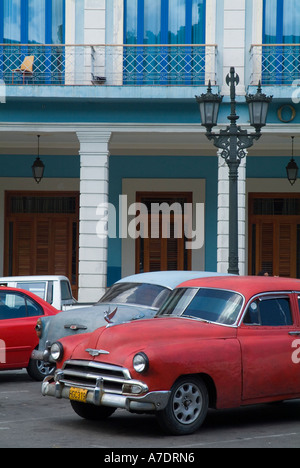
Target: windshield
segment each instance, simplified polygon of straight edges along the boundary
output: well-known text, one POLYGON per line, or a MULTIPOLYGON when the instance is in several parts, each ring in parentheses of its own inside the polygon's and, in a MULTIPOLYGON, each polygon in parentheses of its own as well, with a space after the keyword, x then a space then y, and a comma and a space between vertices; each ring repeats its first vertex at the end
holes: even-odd
POLYGON ((115 283, 101 299, 98 303, 111 303, 140 305, 159 309, 165 301, 170 293, 169 289, 161 286, 143 283, 115 283))
POLYGON ((230 291, 215 289, 209 289, 203 288, 199 289, 191 288, 184 288, 180 289, 176 289, 158 312, 157 316, 174 316, 191 317, 203 320, 227 325, 231 325, 235 324, 240 313, 243 302, 243 297, 239 294, 230 291))

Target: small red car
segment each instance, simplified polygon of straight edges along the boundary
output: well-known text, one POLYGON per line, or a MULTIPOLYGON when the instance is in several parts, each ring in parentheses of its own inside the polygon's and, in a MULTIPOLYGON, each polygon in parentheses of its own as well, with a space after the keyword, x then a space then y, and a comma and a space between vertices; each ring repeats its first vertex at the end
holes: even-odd
POLYGON ((49 373, 55 371, 52 365, 52 369, 41 361, 36 361, 31 359, 32 351, 38 346, 39 342, 35 328, 37 322, 37 318, 49 315, 56 315, 59 311, 37 296, 27 291, 19 289, 0 287, 0 371, 26 368, 31 378, 38 381, 42 381, 49 373))
POLYGON ((155 413, 161 425, 167 432, 178 435, 189 434, 199 429, 206 417, 209 408, 222 409, 254 404, 300 398, 300 316, 299 312, 300 290, 300 281, 286 278, 254 277, 230 277, 226 276, 188 281, 175 289, 156 317, 152 319, 101 328, 85 336, 66 337, 52 345, 51 356, 59 364, 55 376, 45 378, 42 388, 42 394, 71 400, 72 407, 78 415, 88 419, 102 419, 112 414, 117 407, 134 412, 146 412, 155 413))

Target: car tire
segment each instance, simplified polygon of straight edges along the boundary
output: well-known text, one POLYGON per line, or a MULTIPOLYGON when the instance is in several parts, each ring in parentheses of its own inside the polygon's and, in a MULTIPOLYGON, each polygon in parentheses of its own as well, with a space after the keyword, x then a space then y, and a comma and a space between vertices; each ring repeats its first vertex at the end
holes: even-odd
POLYGON ((52 364, 50 366, 43 361, 31 359, 27 368, 27 372, 30 377, 34 380, 40 382, 44 380, 47 376, 54 374, 56 367, 56 366, 52 364))
POLYGON ((116 409, 115 408, 105 407, 101 406, 101 407, 90 404, 87 404, 74 401, 71 401, 71 405, 76 414, 84 419, 95 421, 99 421, 104 420, 108 418, 114 413, 116 409))
POLYGON ((185 435, 192 434, 201 427, 207 415, 209 404, 209 400, 208 391, 206 386, 202 379, 192 376, 180 378, 171 389, 170 399, 166 408, 156 414, 159 423, 165 432, 174 435, 185 435))

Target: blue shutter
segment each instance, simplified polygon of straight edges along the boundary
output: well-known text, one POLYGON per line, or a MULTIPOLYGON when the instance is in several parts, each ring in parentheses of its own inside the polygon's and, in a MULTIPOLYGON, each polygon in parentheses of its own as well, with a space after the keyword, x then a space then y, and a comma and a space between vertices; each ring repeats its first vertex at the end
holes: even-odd
MULTIPOLYGON (((203 69, 205 61, 205 57, 194 57, 193 51, 191 47, 183 48, 167 48, 155 49, 151 51, 141 47, 142 48, 127 48, 124 57, 124 80, 126 84, 192 84, 192 69, 198 68, 202 70, 203 78, 204 79, 203 69), (132 57, 136 52, 136 58, 132 57)), ((159 4, 155 7, 160 8, 161 18, 160 41, 161 45, 173 43, 191 44, 195 41, 204 44, 205 42, 205 22, 206 0, 185 0, 183 5, 185 9, 185 21, 180 14, 181 5, 179 1, 178 5, 178 18, 177 31, 170 32, 170 25, 171 14, 174 14, 174 2, 172 5, 172 0, 160 0, 159 4), (184 35, 180 39, 180 33, 183 27, 185 30, 184 35)), ((149 42, 149 38, 151 34, 146 37, 145 25, 145 15, 147 11, 145 7, 145 0, 124 0, 124 44, 132 43, 142 45, 149 42), (131 34, 129 42, 128 26, 129 22, 135 22, 136 19, 136 37, 133 39, 131 34), (129 18, 130 11, 135 11, 136 18, 129 18)), ((156 30, 152 38, 157 38, 156 30)), ((175 25, 176 27, 176 18, 174 15, 175 25)))
POLYGON ((291 85, 293 81, 299 77, 298 68, 299 70, 299 47, 292 45, 299 43, 300 37, 300 24, 297 28, 293 28, 288 25, 288 9, 295 10, 291 0, 264 0, 263 19, 263 43, 269 46, 263 50, 262 65, 263 69, 262 78, 264 84, 274 84, 279 85, 286 84, 291 85), (272 46, 272 44, 293 44, 290 46, 272 46))

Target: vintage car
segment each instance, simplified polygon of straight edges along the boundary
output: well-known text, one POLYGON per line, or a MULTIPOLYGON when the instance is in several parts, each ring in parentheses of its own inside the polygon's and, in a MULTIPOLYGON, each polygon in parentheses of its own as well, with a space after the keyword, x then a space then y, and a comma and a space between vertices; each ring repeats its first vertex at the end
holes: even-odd
POLYGON ((254 404, 300 398, 300 372, 298 355, 299 351, 300 319, 299 309, 300 293, 300 281, 286 278, 236 277, 226 277, 187 281, 174 291, 154 319, 128 323, 101 328, 85 336, 67 337, 52 345, 51 354, 58 367, 54 377, 47 377, 42 384, 42 395, 69 399, 75 412, 83 418, 92 419, 102 419, 108 417, 119 407, 133 412, 146 412, 155 413, 162 427, 169 433, 177 435, 189 434, 199 429, 206 417, 209 408, 222 409, 254 404))
POLYGON ((14 288, 8 288, 0 287, 0 371, 27 368, 27 372, 34 380, 41 381, 50 373, 53 373, 53 369, 43 362, 30 359, 32 352, 38 345, 38 340, 35 330, 35 325, 38 317, 54 317, 59 311, 43 300, 31 292, 14 288))
POLYGON ((40 340, 38 350, 33 351, 32 358, 45 362, 49 361, 50 355, 50 348, 52 343, 65 336, 82 334, 90 332, 109 323, 117 323, 154 317, 159 309, 173 289, 184 281, 195 278, 213 276, 219 275, 218 273, 195 271, 170 271, 166 272, 143 273, 126 277, 114 284, 100 300, 97 304, 84 308, 64 311, 55 317, 46 317, 38 319, 37 328, 37 333, 40 340))

